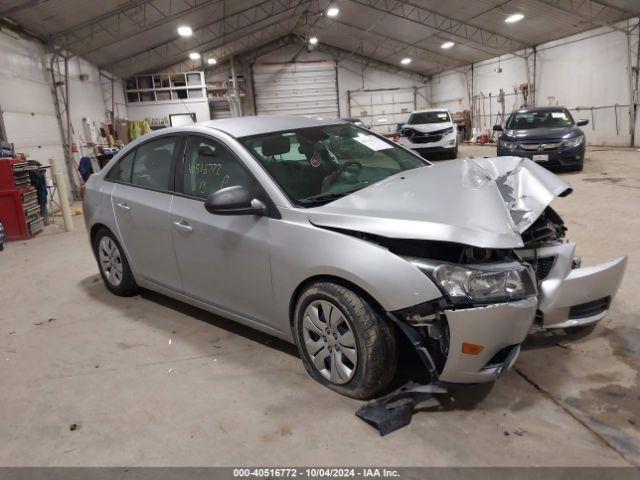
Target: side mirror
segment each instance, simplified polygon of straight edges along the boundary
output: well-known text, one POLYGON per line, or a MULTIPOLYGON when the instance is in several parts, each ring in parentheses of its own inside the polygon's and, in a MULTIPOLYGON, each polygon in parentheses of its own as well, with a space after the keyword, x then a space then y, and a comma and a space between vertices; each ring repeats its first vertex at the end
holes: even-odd
POLYGON ((587 119, 577 120, 577 126, 584 126, 588 124, 589 122, 589 120, 587 119))
POLYGON ((266 212, 266 206, 260 200, 252 198, 251 193, 243 186, 237 185, 224 188, 210 194, 207 198, 204 204, 206 210, 210 213, 220 215, 264 215, 266 212))
POLYGON ((502 125, 494 125, 493 127, 493 131, 503 131, 503 129, 502 125))

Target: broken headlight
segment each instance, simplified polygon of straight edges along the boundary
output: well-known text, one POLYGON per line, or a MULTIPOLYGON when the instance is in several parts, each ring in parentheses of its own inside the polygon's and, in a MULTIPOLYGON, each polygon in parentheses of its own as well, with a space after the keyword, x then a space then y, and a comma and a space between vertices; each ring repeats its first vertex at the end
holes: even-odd
POLYGON ((435 281, 455 304, 481 304, 506 302, 520 300, 538 293, 530 268, 517 262, 478 264, 470 265, 436 262, 428 260, 411 258, 411 262, 435 281))

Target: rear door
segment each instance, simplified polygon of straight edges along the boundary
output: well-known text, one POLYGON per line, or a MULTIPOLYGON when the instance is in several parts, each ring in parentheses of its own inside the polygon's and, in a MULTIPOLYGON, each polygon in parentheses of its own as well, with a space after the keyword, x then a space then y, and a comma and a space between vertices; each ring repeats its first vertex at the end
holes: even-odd
POLYGON ((171 219, 176 254, 182 275, 184 292, 191 297, 263 324, 269 324, 273 310, 273 297, 270 268, 271 229, 278 220, 265 216, 243 215, 214 215, 204 209, 204 200, 209 194, 225 187, 236 185, 243 185, 258 199, 265 195, 260 186, 235 154, 219 140, 203 135, 191 135, 187 138, 184 158, 176 173, 176 193, 172 207, 171 219))
POLYGON ((173 173, 179 147, 179 137, 175 135, 159 137, 142 144, 133 152, 119 162, 109 174, 117 183, 112 195, 112 202, 118 229, 128 259, 137 277, 153 283, 179 291, 181 287, 181 280, 176 258, 173 250, 172 225, 170 219, 170 211, 172 203, 173 173))

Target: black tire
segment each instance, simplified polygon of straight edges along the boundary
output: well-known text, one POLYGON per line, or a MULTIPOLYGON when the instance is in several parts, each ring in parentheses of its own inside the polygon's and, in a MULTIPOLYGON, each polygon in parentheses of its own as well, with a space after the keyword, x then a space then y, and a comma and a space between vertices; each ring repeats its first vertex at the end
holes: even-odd
POLYGON ((458 153, 458 147, 456 147, 456 148, 449 152, 447 156, 448 159, 457 159, 458 153))
POLYGON ((94 235, 93 244, 94 254, 104 283, 108 290, 119 296, 132 296, 138 294, 138 288, 126 257, 122 248, 115 236, 107 228, 102 228, 94 235), (99 250, 101 242, 104 237, 110 239, 118 250, 122 268, 122 277, 120 282, 116 284, 109 279, 107 274, 104 270, 100 258, 99 250))
POLYGON ((312 378, 331 389, 346 396, 358 399, 367 399, 386 388, 394 378, 397 366, 397 350, 394 330, 388 322, 369 302, 353 291, 339 284, 323 281, 312 284, 304 290, 298 299, 294 313, 293 326, 294 338, 305 368, 312 378), (318 301, 327 301, 337 306, 354 335, 357 359, 352 378, 345 383, 337 384, 327 380, 315 366, 305 344, 303 330, 304 314, 309 305, 318 301))

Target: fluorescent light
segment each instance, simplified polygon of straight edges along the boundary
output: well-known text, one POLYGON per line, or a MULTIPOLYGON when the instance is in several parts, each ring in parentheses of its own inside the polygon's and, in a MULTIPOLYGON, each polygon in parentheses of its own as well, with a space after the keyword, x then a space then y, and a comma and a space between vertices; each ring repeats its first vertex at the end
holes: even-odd
POLYGON ((455 44, 454 42, 450 41, 445 41, 441 46, 441 48, 446 49, 448 49, 454 46, 455 44))
POLYGON ((407 57, 401 60, 401 64, 406 65, 410 64, 412 61, 412 59, 407 57))
POLYGON ((215 65, 217 62, 218 61, 214 58, 208 58, 207 61, 208 64, 211 65, 215 65))
POLYGON ((332 17, 334 17, 338 15, 339 13, 339 8, 335 7, 330 7, 327 11, 327 16, 332 17))
POLYGON ((505 20, 506 23, 514 23, 519 21, 523 19, 524 17, 524 15, 520 13, 516 13, 507 17, 505 20))
POLYGON ((179 26, 177 30, 178 34, 183 37, 188 37, 192 35, 193 33, 192 28, 188 26, 179 26))
POLYGON ((201 55, 197 52, 193 52, 189 53, 189 58, 192 60, 197 60, 201 58, 201 55))
POLYGON ((316 45, 318 42, 318 38, 315 36, 311 37, 310 37, 308 41, 311 45, 316 45))
POLYGON ((386 122, 389 120, 386 118, 380 118, 376 121, 381 122, 386 122))

